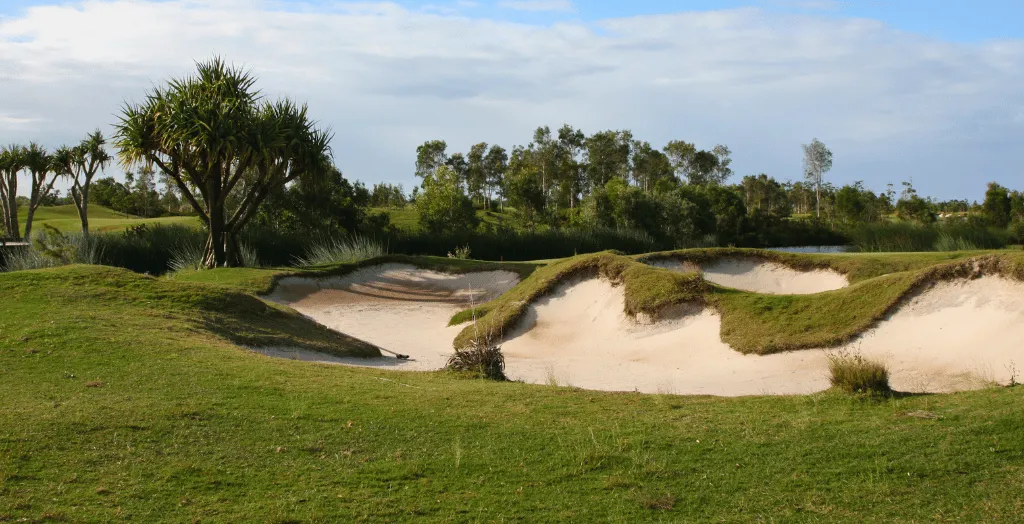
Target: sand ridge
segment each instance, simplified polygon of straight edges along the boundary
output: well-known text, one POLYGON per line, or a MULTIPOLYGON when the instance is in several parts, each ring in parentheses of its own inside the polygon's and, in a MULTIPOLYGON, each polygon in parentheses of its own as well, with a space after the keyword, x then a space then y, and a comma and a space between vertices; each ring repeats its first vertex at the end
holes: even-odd
POLYGON ((849 285, 847 278, 837 271, 816 269, 807 271, 799 271, 775 262, 766 261, 754 258, 729 257, 715 260, 699 266, 690 262, 684 262, 674 259, 659 259, 647 263, 653 266, 681 272, 701 271, 704 279, 719 285, 747 291, 769 294, 811 294, 843 288, 849 285))

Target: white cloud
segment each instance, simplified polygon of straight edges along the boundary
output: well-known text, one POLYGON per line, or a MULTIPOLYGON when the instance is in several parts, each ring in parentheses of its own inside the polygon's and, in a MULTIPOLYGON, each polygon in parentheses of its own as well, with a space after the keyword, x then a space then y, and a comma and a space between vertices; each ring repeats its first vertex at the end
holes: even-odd
POLYGON ((571 0, 502 0, 498 2, 499 7, 522 11, 541 12, 572 12, 575 10, 571 0))
POLYGON ((238 0, 92 1, 66 6, 33 8, 17 18, 0 20, 0 116, 0 142, 38 140, 53 146, 79 139, 98 125, 108 133, 124 100, 140 100, 147 89, 171 76, 190 73, 194 62, 218 54, 252 69, 261 77, 258 86, 271 96, 286 94, 309 103, 312 114, 335 131, 336 162, 349 177, 410 183, 416 144, 442 137, 456 151, 482 140, 510 146, 527 142, 534 127, 568 122, 589 132, 622 127, 659 146, 676 137, 697 142, 702 148, 725 142, 734 150, 734 168, 741 174, 764 171, 781 179, 800 176, 799 144, 818 136, 835 151, 835 167, 830 175, 838 183, 861 179, 878 189, 912 175, 920 191, 938 196, 981 195, 984 177, 1021 187, 1015 152, 1023 140, 1024 41, 1004 41, 970 45, 943 42, 898 32, 876 21, 771 15, 752 9, 623 18, 590 25, 571 23, 538 26, 406 10, 392 3, 338 4, 329 9, 275 9, 274 5, 238 0))

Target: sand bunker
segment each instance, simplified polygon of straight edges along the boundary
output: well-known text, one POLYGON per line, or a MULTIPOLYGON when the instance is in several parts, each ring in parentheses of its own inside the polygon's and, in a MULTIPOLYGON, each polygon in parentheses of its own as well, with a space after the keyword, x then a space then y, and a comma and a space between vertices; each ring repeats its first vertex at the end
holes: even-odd
POLYGON ((267 299, 287 305, 328 327, 376 345, 388 352, 410 355, 410 360, 396 360, 393 355, 377 359, 341 358, 285 348, 261 349, 262 353, 288 358, 410 370, 437 370, 444 366, 452 350, 452 342, 463 326, 448 327, 447 323, 453 314, 475 302, 479 304, 500 295, 519 282, 517 273, 502 271, 481 272, 455 275, 426 270, 403 264, 384 264, 358 270, 343 277, 320 279, 294 277, 282 278, 267 299))
POLYGON ((591 279, 569 284, 531 307, 519 329, 503 346, 510 376, 529 382, 555 382, 593 389, 690 394, 738 395, 810 393, 828 388, 827 354, 843 351, 881 360, 890 368, 892 386, 899 391, 943 392, 976 388, 994 382, 1009 383, 1014 367, 1024 360, 1024 283, 990 276, 976 280, 940 283, 913 299, 891 317, 850 344, 837 350, 805 350, 765 356, 743 355, 731 349, 719 339, 720 323, 718 315, 710 311, 650 326, 639 325, 622 313, 622 290, 603 280, 591 279))
POLYGON ((849 285, 845 276, 835 271, 824 270, 799 271, 777 263, 747 258, 723 258, 700 266, 672 259, 662 259, 649 262, 650 265, 677 271, 702 271, 705 279, 723 286, 760 293, 773 294, 812 294, 842 288, 849 285))
MULTIPOLYGON (((711 395, 804 394, 829 388, 827 355, 839 350, 883 361, 890 369, 892 386, 899 391, 942 392, 969 389, 1024 379, 1024 283, 995 277, 939 283, 911 298, 885 321, 841 349, 807 350, 764 356, 739 354, 720 340, 720 317, 711 309, 652 324, 641 324, 623 314, 623 289, 597 277, 567 282, 528 308, 525 317, 502 344, 508 377, 531 383, 552 383, 599 390, 711 395)), ((275 357, 406 370, 436 370, 442 368, 452 351, 452 341, 464 326, 447 327, 448 318, 472 300, 480 303, 510 289, 519 279, 513 272, 491 272, 451 275, 395 264, 366 268, 341 278, 318 280, 291 278, 282 280, 269 299, 287 304, 327 326, 380 346, 387 351, 411 355, 411 360, 397 360, 393 355, 375 359, 339 358, 306 351, 275 348, 259 350, 275 357)))

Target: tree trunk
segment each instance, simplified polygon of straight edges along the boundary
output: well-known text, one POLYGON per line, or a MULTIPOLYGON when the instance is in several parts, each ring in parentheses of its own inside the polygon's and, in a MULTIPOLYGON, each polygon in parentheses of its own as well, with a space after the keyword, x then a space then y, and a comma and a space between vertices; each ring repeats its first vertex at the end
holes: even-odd
MULTIPOLYGON (((35 211, 35 206, 29 204, 26 220, 24 239, 27 242, 31 242, 31 234, 33 219, 35 211)), ((15 221, 17 220, 15 217, 15 221)))
POLYGON ((821 186, 820 178, 820 174, 816 181, 816 215, 820 220, 820 184, 821 186))
POLYGON ((227 265, 226 250, 226 228, 224 206, 219 180, 217 177, 210 177, 207 190, 207 197, 209 216, 209 237, 203 262, 203 267, 210 268, 223 267, 227 265))

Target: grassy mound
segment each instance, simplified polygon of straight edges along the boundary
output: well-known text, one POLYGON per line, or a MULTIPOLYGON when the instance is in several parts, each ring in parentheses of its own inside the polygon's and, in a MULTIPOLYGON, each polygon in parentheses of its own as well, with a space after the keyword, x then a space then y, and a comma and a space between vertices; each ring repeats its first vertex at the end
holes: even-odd
POLYGON ((733 348, 744 353, 766 354, 798 349, 835 346, 846 342, 873 326, 913 294, 934 282, 985 273, 1024 280, 1024 253, 983 254, 949 253, 810 255, 739 249, 698 249, 628 257, 610 253, 577 256, 542 267, 506 294, 476 308, 458 313, 451 320, 452 324, 462 323, 476 316, 479 324, 465 328, 455 340, 455 347, 467 347, 478 333, 494 341, 512 330, 532 302, 549 293, 557 286, 578 276, 599 276, 624 284, 624 312, 633 316, 641 313, 655 317, 668 307, 682 303, 702 304, 717 309, 722 319, 721 338, 733 348), (650 260, 669 258, 700 263, 721 257, 753 257, 780 263, 798 270, 832 269, 847 275, 853 284, 842 289, 807 295, 767 295, 725 288, 706 282, 696 274, 679 273, 647 265, 650 260))
MULTIPOLYGON (((873 401, 833 393, 788 397, 715 398, 611 393, 464 379, 449 373, 400 373, 271 359, 238 349, 228 338, 246 341, 272 335, 262 330, 293 330, 267 342, 323 344, 335 339, 287 312, 222 286, 149 278, 107 268, 69 267, 0 276, 0 521, 412 521, 750 521, 766 516, 785 521, 854 521, 1013 520, 1019 513, 1024 481, 1023 388, 1002 388, 955 395, 896 397, 873 401)), ((203 274, 209 280, 230 275, 225 271, 203 274)))
POLYGON ((8 307, 4 320, 35 328, 13 331, 11 335, 31 339, 73 336, 76 329, 93 324, 116 333, 130 332, 132 327, 148 318, 157 318, 166 324, 166 336, 214 337, 245 346, 294 346, 341 356, 367 357, 380 355, 378 347, 328 329, 286 308, 267 303, 253 296, 223 287, 198 284, 176 283, 137 274, 126 270, 101 266, 68 266, 60 268, 0 274, 0 293, 8 307), (43 318, 21 317, 22 312, 40 309, 44 304, 47 313, 43 318), (54 333, 55 317, 60 317, 61 331, 54 333))

